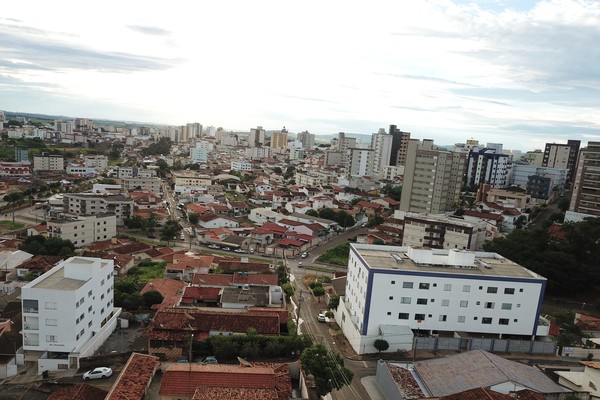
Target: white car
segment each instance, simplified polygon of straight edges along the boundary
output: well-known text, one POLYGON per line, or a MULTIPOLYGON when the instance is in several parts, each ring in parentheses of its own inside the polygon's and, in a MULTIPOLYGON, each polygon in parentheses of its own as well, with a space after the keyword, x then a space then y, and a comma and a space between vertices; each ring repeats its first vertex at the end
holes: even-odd
POLYGON ((219 246, 214 244, 210 244, 209 243, 208 248, 214 249, 218 249, 221 247, 219 246))
POLYGON ((301 258, 304 258, 308 257, 309 254, 307 252, 303 252, 301 255, 301 258))
POLYGON ((326 322, 327 318, 326 318, 325 314, 321 313, 319 313, 317 318, 318 322, 326 322))
POLYGON ((83 374, 83 379, 86 380, 103 378, 107 378, 111 376, 113 372, 111 368, 105 367, 98 367, 83 374))

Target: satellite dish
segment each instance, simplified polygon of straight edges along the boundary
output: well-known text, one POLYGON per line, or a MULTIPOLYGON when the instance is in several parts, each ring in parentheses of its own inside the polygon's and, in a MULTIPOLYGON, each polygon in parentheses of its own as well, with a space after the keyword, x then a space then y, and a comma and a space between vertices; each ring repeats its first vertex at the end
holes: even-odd
POLYGON ((237 358, 241 365, 243 366, 252 367, 252 364, 246 360, 238 356, 237 358))

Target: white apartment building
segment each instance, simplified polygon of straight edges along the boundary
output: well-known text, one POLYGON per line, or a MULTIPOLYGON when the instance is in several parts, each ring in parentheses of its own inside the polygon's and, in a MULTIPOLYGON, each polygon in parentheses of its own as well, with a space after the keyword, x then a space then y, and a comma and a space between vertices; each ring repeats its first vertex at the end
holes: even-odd
POLYGON ((257 128, 252 128, 249 135, 248 140, 248 146, 251 147, 255 147, 264 146, 265 144, 265 136, 266 132, 263 128, 262 126, 257 126, 257 128))
POLYGON ((26 285, 21 290, 23 337, 23 348, 26 360, 36 360, 38 375, 45 371, 52 371, 79 368, 79 359, 93 355, 115 328, 120 309, 115 309, 113 305, 114 260, 74 256, 62 262, 26 285))
POLYGON ((252 165, 250 162, 242 161, 232 161, 231 164, 231 170, 240 171, 251 171, 252 169, 252 165))
POLYGON ((123 226, 125 220, 133 217, 134 205, 133 201, 120 194, 118 195, 107 195, 87 194, 83 193, 73 194, 66 193, 63 195, 64 209, 64 213, 76 216, 84 216, 111 213, 116 216, 116 222, 117 226, 123 226))
POLYGON ((373 344, 376 339, 383 339, 389 342, 389 352, 411 349, 413 333, 421 332, 454 334, 460 332, 475 335, 516 335, 531 338, 548 335, 548 325, 538 325, 546 282, 545 278, 495 253, 454 250, 439 250, 408 247, 384 246, 351 243, 345 294, 341 299, 335 318, 357 354, 372 353, 376 351, 373 344))
POLYGON ((123 184, 123 188, 128 191, 145 190, 153 192, 157 194, 161 192, 161 184, 162 182, 160 178, 144 178, 139 176, 134 178, 127 178, 122 180, 123 184))
POLYGON ((272 210, 269 208, 253 208, 250 212, 248 219, 257 224, 263 224, 267 222, 271 222, 275 223, 284 217, 284 215, 272 210))
POLYGON ((203 163, 208 161, 208 157, 210 153, 214 151, 214 144, 210 141, 206 141, 204 140, 196 142, 195 148, 190 149, 190 157, 193 163, 203 163))
POLYGON ((513 164, 512 166, 510 178, 510 184, 523 187, 526 187, 529 180, 529 177, 537 175, 552 176, 553 178, 554 185, 558 186, 558 188, 562 190, 565 186, 567 179, 569 170, 565 168, 540 167, 532 164, 513 164))
POLYGON ((84 162, 86 167, 90 167, 100 169, 104 169, 108 168, 108 157, 104 155, 86 155, 84 158, 84 162))
POLYGON ((392 144, 393 136, 385 132, 385 129, 380 129, 378 133, 373 133, 371 140, 371 148, 373 149, 372 174, 374 176, 382 177, 386 166, 390 165, 390 160, 392 148, 392 144))
POLYGON ((116 216, 113 214, 99 214, 97 215, 70 217, 51 219, 47 221, 47 231, 48 237, 57 237, 63 240, 69 240, 77 247, 81 247, 86 246, 97 241, 108 240, 117 235, 116 224, 116 216))
POLYGON ((304 149, 295 147, 290 147, 289 150, 289 160, 300 160, 304 159, 305 155, 306 154, 304 149))
POLYGON ((372 163, 373 163, 374 152, 372 149, 364 148, 351 148, 347 150, 348 156, 348 171, 351 176, 370 176, 373 171, 372 163))
POLYGON ((65 171, 65 166, 64 157, 61 155, 57 155, 44 154, 40 155, 35 155, 33 158, 33 171, 65 171))
POLYGON ((98 173, 97 169, 94 167, 87 167, 79 165, 70 165, 66 167, 66 172, 68 175, 72 175, 78 177, 93 177, 97 175, 98 173))
POLYGON ((188 171, 187 173, 177 173, 173 174, 175 186, 207 186, 212 184, 211 178, 209 175, 197 174, 188 171))
POLYGON ((137 167, 123 167, 121 166, 117 168, 117 178, 121 179, 128 178, 133 178, 137 177, 146 178, 153 178, 157 177, 157 171, 150 169, 140 169, 137 167))
POLYGON ((322 171, 310 171, 308 172, 295 172, 295 179, 297 186, 319 186, 328 185, 336 182, 337 176, 331 173, 322 171))
POLYGON ((251 160, 262 160, 260 159, 271 157, 272 153, 272 149, 269 147, 250 147, 246 149, 245 150, 245 157, 251 160))
POLYGON ((385 166, 383 169, 382 175, 382 179, 390 181, 399 180, 403 177, 405 169, 405 166, 401 165, 403 166, 385 166))

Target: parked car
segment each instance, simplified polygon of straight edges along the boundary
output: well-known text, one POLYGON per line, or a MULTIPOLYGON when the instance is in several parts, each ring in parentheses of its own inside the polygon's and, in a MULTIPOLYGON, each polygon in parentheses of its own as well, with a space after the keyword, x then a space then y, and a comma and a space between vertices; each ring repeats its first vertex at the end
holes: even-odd
POLYGON ((325 314, 321 313, 319 313, 317 318, 318 322, 326 322, 327 318, 326 318, 325 314))
POLYGON ((231 251, 231 248, 229 247, 223 247, 222 250, 225 251, 231 251))
POLYGON ((303 252, 301 255, 301 258, 304 258, 308 257, 309 254, 307 252, 303 252))
POLYGON ((237 248, 239 249, 234 249, 234 252, 239 253, 246 253, 246 251, 242 249, 241 249, 237 248))
POLYGON ((183 357, 178 359, 175 361, 178 363, 188 363, 188 359, 183 357))
POLYGON ((302 262, 298 262, 298 266, 299 268, 303 268, 303 263, 302 262))
POLYGON ((200 361, 203 364, 218 364, 216 357, 212 356, 208 356, 206 357, 200 361))
POLYGON ((98 367, 83 374, 83 379, 86 380, 105 378, 107 378, 111 376, 113 372, 111 368, 105 367, 98 367))
POLYGON ((219 249, 220 247, 218 245, 214 244, 210 244, 209 243, 208 248, 215 249, 219 249))

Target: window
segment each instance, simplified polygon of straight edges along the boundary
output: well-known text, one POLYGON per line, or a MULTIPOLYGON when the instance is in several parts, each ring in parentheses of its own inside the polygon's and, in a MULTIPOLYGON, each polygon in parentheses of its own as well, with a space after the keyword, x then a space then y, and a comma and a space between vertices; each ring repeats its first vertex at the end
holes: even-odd
POLYGON ((57 308, 57 303, 55 302, 45 302, 45 308, 48 309, 56 310, 57 308))
POLYGON ((88 297, 91 297, 92 295, 92 291, 91 289, 88 293, 88 297))
POLYGON ((511 310, 512 308, 512 304, 510 303, 502 303, 501 309, 506 310, 511 310))
POLYGON ((390 314, 391 316, 391 312, 387 312, 388 317, 390 314))
POLYGON ((413 287, 413 282, 403 282, 403 288, 410 289, 414 288, 413 287))
POLYGON ((56 336, 54 335, 46 335, 46 342, 56 342, 56 336))
POLYGON ((89 306, 88 311, 88 312, 92 312, 92 306, 89 306))
POLYGON ((428 283, 419 283, 419 289, 428 290, 429 290, 430 286, 430 284, 428 283))
POLYGON ((399 313, 398 315, 398 319, 407 320, 409 319, 409 314, 407 313, 399 313))
POLYGON ((82 297, 79 302, 81 304, 85 303, 84 302, 84 298, 82 297))
POLYGON ((417 300, 417 304, 420 305, 426 305, 427 303, 427 299, 422 298, 418 298, 417 300))
POLYGON ((105 281, 103 278, 101 281, 101 286, 103 286, 105 282, 105 281))
POLYGON ((395 281, 393 279, 391 282, 392 285, 395 285, 395 281))
POLYGON ((496 294, 498 290, 498 288, 496 287, 488 287, 487 289, 487 293, 492 294, 496 294))
POLYGON ((393 300, 394 297, 393 296, 389 296, 389 300, 393 300))
POLYGON ((425 314, 415 314, 414 320, 420 321, 425 320, 425 314))
POLYGON ((446 322, 447 318, 447 315, 440 315, 439 317, 439 321, 442 322, 446 322))
POLYGON ((505 288, 504 290, 504 294, 508 294, 513 295, 515 293, 515 289, 513 288, 505 288))
POLYGON ((446 291, 451 291, 452 285, 450 284, 444 284, 443 290, 446 291))
POLYGON ((401 297, 401 304, 411 304, 411 298, 409 297, 401 297))
POLYGON ((441 306, 444 307, 448 307, 449 305, 449 299, 442 299, 441 306))
POLYGON ((465 292, 470 292, 470 285, 463 285, 462 291, 465 292))
POLYGON ((92 325, 92 321, 89 321, 88 326, 89 329, 92 325))
POLYGON ((484 306, 484 308, 489 309, 494 309, 494 305, 496 305, 492 302, 486 302, 484 306))
POLYGON ((509 319, 505 318, 500 318, 499 321, 499 325, 509 325, 509 319))
POLYGON ((57 319, 46 319, 45 322, 46 326, 57 326, 57 319))
POLYGON ((488 317, 483 317, 482 320, 482 324, 491 324, 492 322, 492 318, 488 317))
POLYGON ((460 303, 460 307, 464 308, 468 307, 468 301, 464 300, 461 300, 460 303))
POLYGON ((457 322, 460 323, 465 323, 465 321, 466 317, 464 316, 458 316, 458 318, 457 322))

